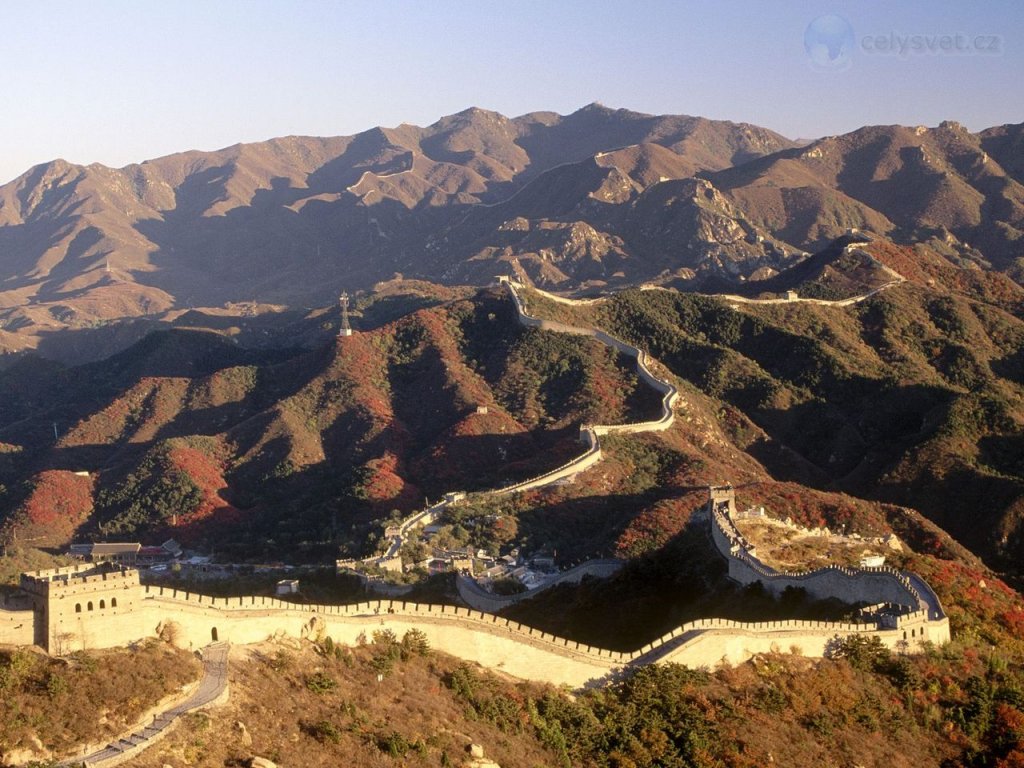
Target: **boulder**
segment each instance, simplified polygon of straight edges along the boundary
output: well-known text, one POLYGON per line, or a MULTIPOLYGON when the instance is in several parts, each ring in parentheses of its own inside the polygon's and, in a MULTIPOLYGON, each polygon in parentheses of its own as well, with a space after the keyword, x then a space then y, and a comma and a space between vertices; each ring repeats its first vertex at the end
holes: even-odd
POLYGON ((497 763, 485 757, 483 748, 481 744, 472 743, 467 748, 470 757, 469 761, 465 763, 465 768, 501 768, 497 763))
POLYGON ((235 730, 239 732, 239 740, 243 746, 252 746, 253 740, 245 724, 240 721, 235 721, 234 726, 235 730))

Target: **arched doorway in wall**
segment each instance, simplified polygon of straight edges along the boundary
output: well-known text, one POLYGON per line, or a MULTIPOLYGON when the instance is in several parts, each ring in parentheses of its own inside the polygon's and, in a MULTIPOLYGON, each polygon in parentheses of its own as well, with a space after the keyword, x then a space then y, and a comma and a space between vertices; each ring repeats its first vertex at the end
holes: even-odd
POLYGON ((216 627, 211 628, 211 638, 212 642, 218 642, 218 631, 216 627))

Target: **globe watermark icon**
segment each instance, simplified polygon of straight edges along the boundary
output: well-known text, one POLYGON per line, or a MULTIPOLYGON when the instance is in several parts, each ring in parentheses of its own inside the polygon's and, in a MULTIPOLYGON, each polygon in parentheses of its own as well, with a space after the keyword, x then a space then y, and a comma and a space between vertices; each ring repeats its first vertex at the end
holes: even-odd
POLYGON ((842 71, 848 69, 852 63, 853 51, 856 43, 853 28, 846 19, 837 15, 825 15, 812 20, 804 32, 804 47, 812 66, 816 69, 831 71, 842 71))
POLYGON ((995 34, 941 33, 908 33, 893 31, 856 35, 851 24, 843 17, 836 15, 823 15, 810 22, 804 32, 803 41, 810 65, 820 71, 840 72, 850 68, 856 55, 887 56, 901 58, 922 55, 1000 55, 1003 50, 1003 37, 995 34))

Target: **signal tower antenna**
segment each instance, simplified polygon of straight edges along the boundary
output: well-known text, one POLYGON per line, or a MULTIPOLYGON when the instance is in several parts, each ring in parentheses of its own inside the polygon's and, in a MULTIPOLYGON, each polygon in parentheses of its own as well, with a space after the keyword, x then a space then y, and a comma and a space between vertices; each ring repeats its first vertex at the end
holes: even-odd
POLYGON ((341 328, 339 332, 339 337, 347 337, 352 335, 352 331, 349 320, 348 307, 350 297, 346 292, 342 292, 339 298, 339 302, 341 307, 342 317, 342 321, 341 328))

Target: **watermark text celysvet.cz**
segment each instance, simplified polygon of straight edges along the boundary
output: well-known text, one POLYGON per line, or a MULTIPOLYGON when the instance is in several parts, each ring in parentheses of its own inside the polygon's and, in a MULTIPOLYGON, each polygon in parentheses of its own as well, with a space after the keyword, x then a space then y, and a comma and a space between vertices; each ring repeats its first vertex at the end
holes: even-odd
POLYGON ((869 34, 855 33, 851 24, 843 17, 836 15, 825 15, 810 21, 804 32, 804 45, 810 63, 815 69, 837 71, 849 69, 856 55, 881 55, 905 58, 920 55, 997 55, 1003 52, 1003 37, 998 34, 971 34, 964 32, 938 33, 911 33, 899 31, 879 31, 869 34))
POLYGON ((1002 36, 994 34, 973 35, 961 33, 949 34, 901 34, 894 31, 887 34, 864 35, 859 38, 859 48, 866 53, 904 56, 920 54, 943 54, 947 53, 974 54, 997 54, 1002 52, 1002 36))

